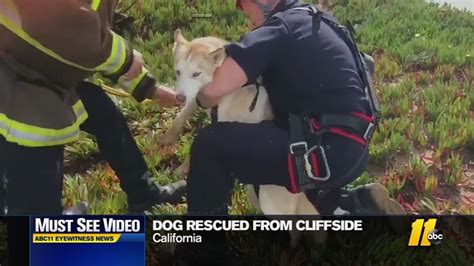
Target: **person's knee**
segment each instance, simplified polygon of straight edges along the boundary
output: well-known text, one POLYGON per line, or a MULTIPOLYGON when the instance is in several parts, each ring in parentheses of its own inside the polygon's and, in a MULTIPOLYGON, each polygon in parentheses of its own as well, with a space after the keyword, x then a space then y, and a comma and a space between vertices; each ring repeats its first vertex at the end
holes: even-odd
POLYGON ((81 129, 91 134, 96 136, 102 133, 110 136, 109 132, 116 132, 125 128, 127 128, 126 119, 110 98, 105 93, 102 89, 94 84, 83 83, 87 85, 81 85, 78 89, 78 93, 88 113, 88 118, 81 127, 81 129))
MULTIPOLYGON (((194 139, 191 149, 190 162, 190 168, 188 176, 188 190, 196 191, 204 189, 203 186, 207 186, 212 183, 216 185, 221 182, 225 182, 221 178, 218 183, 215 179, 218 176, 222 178, 226 173, 225 165, 222 160, 222 151, 219 151, 215 132, 212 125, 201 130, 194 139)), ((195 193, 190 192, 188 196, 195 193)))
POLYGON ((203 152, 210 153, 215 152, 217 147, 216 143, 218 139, 218 135, 216 133, 215 127, 211 125, 200 130, 194 139, 193 142, 191 149, 191 153, 194 154, 200 154, 205 153, 203 152))
POLYGON ((95 84, 88 82, 81 82, 77 87, 77 92, 80 98, 84 101, 88 103, 93 102, 105 97, 108 97, 105 92, 101 87, 95 84))
POLYGON ((96 85, 91 83, 84 82, 78 87, 77 91, 80 98, 83 103, 85 108, 88 113, 90 118, 95 119, 103 119, 111 116, 115 116, 118 111, 116 106, 112 100, 100 87, 96 85))

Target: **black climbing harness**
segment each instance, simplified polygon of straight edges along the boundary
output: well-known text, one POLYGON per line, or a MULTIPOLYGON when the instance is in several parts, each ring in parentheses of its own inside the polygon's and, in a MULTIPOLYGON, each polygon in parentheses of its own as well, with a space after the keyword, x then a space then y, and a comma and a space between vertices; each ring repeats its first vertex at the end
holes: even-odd
MULTIPOLYGON (((314 5, 309 6, 293 8, 289 10, 303 10, 310 11, 313 16, 313 30, 319 29, 320 23, 323 22, 333 29, 347 45, 350 49, 354 57, 359 74, 365 85, 364 92, 368 98, 370 109, 370 114, 354 112, 349 114, 323 113, 315 117, 310 114, 289 114, 290 138, 291 142, 289 146, 288 162, 291 186, 291 192, 296 193, 316 188, 323 182, 328 181, 331 177, 331 173, 327 159, 325 149, 321 143, 323 135, 328 132, 341 135, 357 142, 365 146, 367 146, 377 125, 380 111, 379 105, 377 101, 375 91, 372 85, 371 75, 366 62, 367 59, 364 53, 359 52, 351 32, 347 28, 328 17, 314 5), (344 130, 341 128, 349 128, 350 132, 344 130)), ((346 175, 353 174, 351 169, 346 175)), ((274 15, 278 17, 281 12, 274 15)))

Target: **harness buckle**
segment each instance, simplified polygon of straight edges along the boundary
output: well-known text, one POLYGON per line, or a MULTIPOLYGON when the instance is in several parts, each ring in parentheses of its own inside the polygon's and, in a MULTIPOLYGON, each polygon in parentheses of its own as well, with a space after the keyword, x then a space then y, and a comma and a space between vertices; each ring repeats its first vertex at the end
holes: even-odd
POLYGON ((373 132, 373 130, 375 126, 375 125, 372 121, 368 126, 363 136, 364 140, 368 141, 367 140, 369 139, 373 132))
POLYGON ((304 154, 305 168, 307 174, 311 179, 319 181, 327 181, 331 176, 331 174, 327 159, 324 148, 320 145, 316 145, 311 148, 304 154), (316 176, 313 174, 311 165, 309 161, 309 156, 315 149, 319 149, 324 164, 325 170, 326 175, 324 177, 318 176, 316 176))
POLYGON ((300 148, 302 145, 304 149, 304 152, 306 152, 308 148, 308 145, 306 141, 300 141, 302 142, 297 142, 290 144, 290 153, 293 155, 295 153, 294 149, 296 148, 300 148))

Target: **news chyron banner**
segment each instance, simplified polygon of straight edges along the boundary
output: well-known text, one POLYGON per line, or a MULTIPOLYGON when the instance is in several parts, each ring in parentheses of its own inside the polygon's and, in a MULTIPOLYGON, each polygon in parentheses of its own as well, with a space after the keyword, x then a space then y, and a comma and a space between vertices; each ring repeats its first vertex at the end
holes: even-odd
POLYGON ((59 217, 31 217, 30 220, 31 243, 30 248, 30 261, 32 266, 69 265, 74 266, 91 265, 145 265, 145 220, 143 216, 86 216, 82 217, 70 216, 63 216, 59 217))
POLYGON ((161 217, 148 217, 147 236, 147 265, 226 265, 230 259, 234 265, 431 265, 474 265, 474 216, 365 216, 361 217, 347 216, 320 217, 290 216, 285 217, 277 216, 268 217, 256 216, 232 217, 161 217))
POLYGON ((45 217, 4 217, 0 226, 0 265, 28 265, 32 266, 55 265, 89 266, 102 265, 128 265, 132 266, 149 265, 233 265, 437 265, 474 265, 474 215, 446 216, 437 215, 425 216, 330 216, 315 217, 297 216, 230 216, 226 217, 210 216, 163 216, 67 216, 45 217), (28 263, 17 263, 18 259, 27 257, 28 263))

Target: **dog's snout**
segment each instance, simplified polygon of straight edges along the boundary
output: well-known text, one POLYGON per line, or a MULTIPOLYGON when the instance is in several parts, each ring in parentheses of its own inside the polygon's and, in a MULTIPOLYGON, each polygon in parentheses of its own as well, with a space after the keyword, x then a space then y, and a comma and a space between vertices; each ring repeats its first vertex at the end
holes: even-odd
POLYGON ((186 96, 183 94, 177 94, 176 96, 176 100, 181 103, 185 103, 186 101, 186 96))

